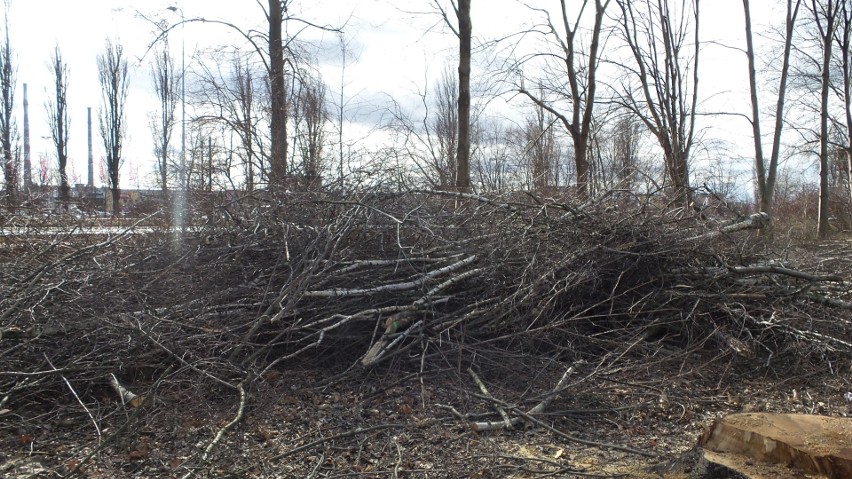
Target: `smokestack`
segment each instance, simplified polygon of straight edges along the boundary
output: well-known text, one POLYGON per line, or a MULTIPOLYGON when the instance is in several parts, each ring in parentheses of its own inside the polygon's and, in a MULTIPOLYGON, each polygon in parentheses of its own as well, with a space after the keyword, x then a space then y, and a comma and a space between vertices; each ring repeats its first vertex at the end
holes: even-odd
POLYGON ((92 133, 91 107, 88 107, 87 110, 88 118, 87 122, 88 128, 88 171, 87 186, 90 190, 94 188, 94 184, 93 179, 94 175, 93 170, 92 133))
POLYGON ((23 88, 24 129, 24 155, 23 162, 24 176, 23 174, 24 189, 25 193, 28 193, 32 184, 31 171, 30 140, 30 134, 28 108, 29 104, 27 90, 27 83, 23 83, 23 88))

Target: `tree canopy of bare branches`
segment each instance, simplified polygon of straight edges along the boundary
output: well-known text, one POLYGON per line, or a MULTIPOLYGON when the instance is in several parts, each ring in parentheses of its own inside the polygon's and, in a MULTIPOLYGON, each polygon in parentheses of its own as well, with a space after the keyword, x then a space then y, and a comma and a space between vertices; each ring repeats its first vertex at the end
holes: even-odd
POLYGON ((809 9, 816 27, 821 50, 820 75, 820 84, 819 157, 819 202, 817 224, 817 233, 819 238, 825 238, 829 231, 829 167, 830 143, 829 118, 831 114, 829 107, 829 97, 832 87, 831 74, 832 52, 839 21, 841 0, 827 0, 823 1, 811 0, 809 9))
POLYGON ((293 113, 291 115, 294 126, 294 149, 298 150, 300 158, 299 170, 309 184, 317 186, 326 163, 325 153, 326 147, 326 130, 329 118, 327 91, 327 86, 321 77, 306 74, 300 76, 292 94, 293 113))
POLYGON ((781 137, 784 121, 784 112, 790 63, 790 53, 792 47, 795 23, 802 0, 787 0, 782 62, 776 102, 774 127, 772 133, 772 147, 768 163, 764 155, 760 116, 758 83, 755 65, 757 58, 754 46, 750 4, 749 0, 743 0, 743 6, 745 18, 746 52, 748 59, 749 83, 752 112, 751 122, 755 148, 755 174, 757 182, 757 192, 760 211, 771 213, 778 172, 778 166, 781 148, 781 137))
POLYGON ((225 173, 229 180, 247 191, 254 191, 259 178, 267 179, 269 172, 262 160, 268 152, 264 147, 266 139, 261 130, 268 119, 268 113, 264 112, 263 104, 265 100, 260 83, 263 77, 262 72, 257 70, 248 58, 238 52, 231 52, 231 55, 220 55, 209 62, 202 62, 195 83, 195 87, 191 92, 193 100, 201 106, 197 111, 196 121, 203 125, 218 128, 225 133, 227 155, 234 160, 228 162, 231 166, 224 169, 225 173), (232 169, 236 170, 240 180, 232 179, 232 169))
POLYGON ((17 201, 16 197, 17 191, 17 176, 16 159, 14 153, 15 130, 14 115, 14 98, 16 83, 16 68, 13 61, 13 53, 9 33, 8 9, 4 17, 5 21, 4 26, 5 35, 0 46, 0 148, 2 152, 4 182, 7 203, 10 207, 14 207, 17 201))
MULTIPOLYGON (((546 10, 539 10, 546 16, 545 35, 558 46, 559 55, 553 55, 560 64, 556 70, 560 74, 545 81, 538 81, 539 90, 553 93, 557 100, 567 100, 569 104, 569 113, 563 113, 558 106, 552 103, 521 82, 518 91, 540 107, 557 117, 570 136, 573 142, 577 190, 578 197, 586 199, 589 195, 589 163, 588 158, 595 104, 597 96, 601 40, 604 16, 610 1, 594 0, 594 18, 587 51, 582 50, 583 41, 581 24, 589 1, 585 0, 578 6, 564 0, 560 1, 560 25, 555 24, 546 10), (562 74, 567 78, 567 92, 563 88, 562 74), (578 12, 571 18, 571 10, 578 12)), ((537 58, 540 54, 534 54, 532 58, 537 58)))
POLYGON ((103 53, 98 56, 98 62, 99 79, 102 90, 102 97, 99 126, 106 153, 107 179, 112 198, 112 213, 117 216, 120 211, 120 189, 119 174, 122 161, 122 149, 126 128, 126 115, 125 111, 128 87, 128 64, 122 45, 108 40, 103 53))
POLYGON ((179 101, 182 81, 182 72, 177 72, 174 60, 169 53, 167 42, 162 49, 156 52, 151 64, 151 77, 154 89, 158 102, 158 110, 151 119, 151 126, 154 142, 154 153, 157 159, 157 174, 161 189, 166 192, 169 186, 170 151, 172 136, 176 120, 175 112, 179 101))
POLYGON ((678 2, 655 0, 630 1, 616 0, 621 10, 621 25, 623 38, 630 49, 634 63, 624 66, 630 78, 624 83, 621 103, 638 115, 660 144, 664 154, 667 174, 674 195, 682 206, 687 206, 691 197, 689 160, 695 137, 695 121, 698 101, 699 13, 699 0, 685 0, 678 2))
POLYGON ((69 200, 70 192, 67 169, 70 120, 68 108, 68 90, 69 74, 67 64, 64 60, 59 45, 56 45, 51 59, 50 67, 54 82, 54 96, 46 102, 46 107, 51 134, 55 150, 60 182, 60 193, 62 202, 67 206, 69 200))

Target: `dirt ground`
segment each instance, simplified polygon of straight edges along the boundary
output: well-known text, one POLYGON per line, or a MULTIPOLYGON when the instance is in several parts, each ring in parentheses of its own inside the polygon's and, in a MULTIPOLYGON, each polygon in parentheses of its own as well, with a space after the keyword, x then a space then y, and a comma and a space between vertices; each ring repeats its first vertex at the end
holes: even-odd
MULTIPOLYGON (((538 424, 523 424, 510 430, 475 432, 470 423, 486 419, 499 420, 491 401, 484 399, 468 373, 451 368, 413 373, 416 363, 397 362, 381 371, 355 373, 305 365, 272 372, 258 382, 242 419, 201 462, 199 457, 220 429, 233 419, 239 404, 233 390, 158 392, 141 409, 126 408, 104 391, 95 419, 89 417, 68 397, 56 398, 70 403, 33 416, 31 427, 3 431, 0 458, 0 475, 9 478, 64 476, 88 455, 94 454, 80 469, 81 478, 139 477, 184 477, 188 472, 206 477, 257 478, 319 477, 518 478, 549 477, 659 477, 648 468, 689 450, 711 420, 736 411, 765 411, 812 413, 847 417, 852 410, 843 395, 852 388, 850 364, 823 365, 810 364, 770 365, 746 362, 727 355, 713 357, 706 351, 682 351, 657 363, 649 356, 644 377, 637 377, 637 369, 595 377, 588 385, 584 379, 597 365, 575 364, 572 384, 552 402, 538 424), (98 436, 112 438, 110 444, 99 443, 98 436)), ((527 409, 555 384, 567 362, 515 358, 514 376, 492 377, 485 366, 478 372, 493 398, 527 409)))

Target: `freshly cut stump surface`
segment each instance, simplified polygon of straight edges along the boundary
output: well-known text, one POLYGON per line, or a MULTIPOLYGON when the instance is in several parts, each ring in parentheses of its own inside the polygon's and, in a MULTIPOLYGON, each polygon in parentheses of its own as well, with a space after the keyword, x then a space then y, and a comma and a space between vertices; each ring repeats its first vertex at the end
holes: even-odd
POLYGON ((817 474, 833 479, 852 478, 852 419, 799 414, 743 413, 730 415, 716 422, 702 438, 700 444, 705 450, 727 455, 732 454, 743 457, 747 462, 758 461, 792 467, 809 474, 817 474))

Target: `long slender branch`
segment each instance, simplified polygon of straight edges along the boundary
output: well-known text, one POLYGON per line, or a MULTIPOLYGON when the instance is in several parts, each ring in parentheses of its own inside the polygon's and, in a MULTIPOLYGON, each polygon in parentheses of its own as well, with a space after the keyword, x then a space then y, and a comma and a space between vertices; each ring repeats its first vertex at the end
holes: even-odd
POLYGON ((419 279, 412 281, 388 284, 371 288, 351 289, 336 289, 313 291, 307 291, 303 293, 303 297, 326 298, 346 297, 355 296, 364 296, 383 292, 411 290, 419 287, 429 280, 441 275, 452 272, 472 263, 476 260, 476 256, 472 255, 458 262, 425 274, 419 279))

